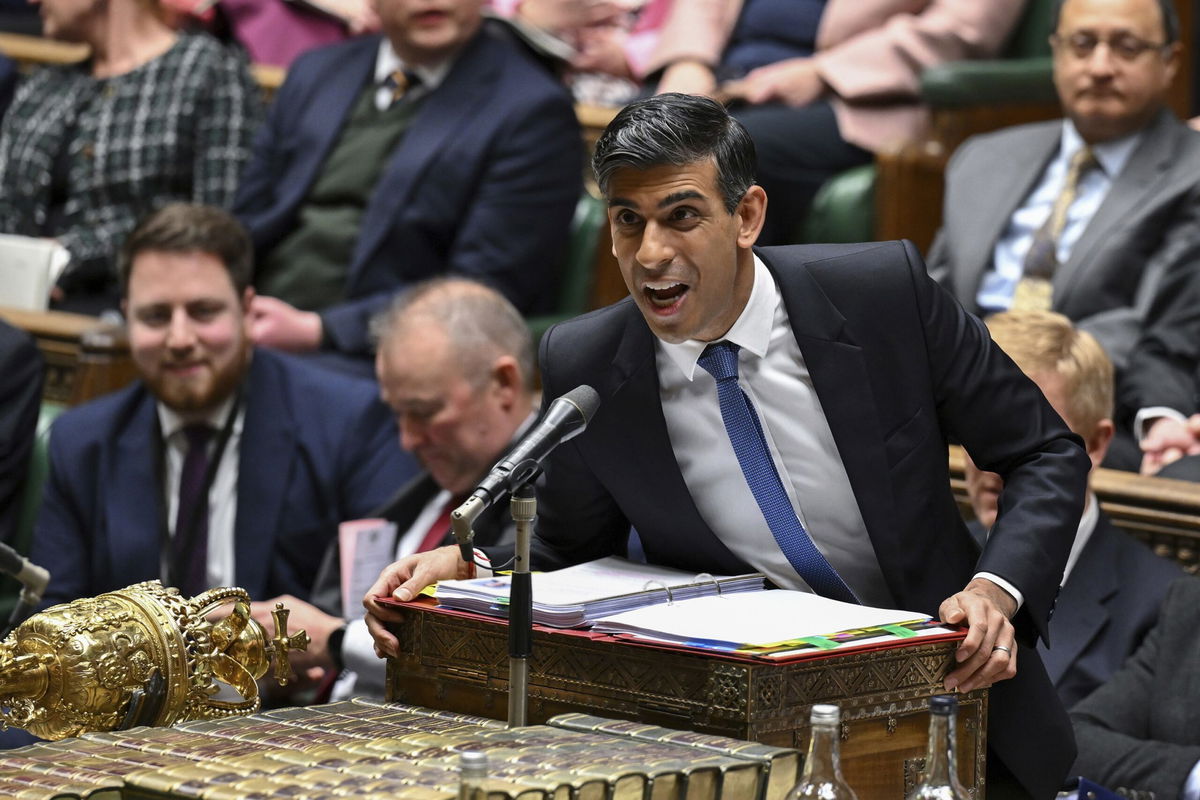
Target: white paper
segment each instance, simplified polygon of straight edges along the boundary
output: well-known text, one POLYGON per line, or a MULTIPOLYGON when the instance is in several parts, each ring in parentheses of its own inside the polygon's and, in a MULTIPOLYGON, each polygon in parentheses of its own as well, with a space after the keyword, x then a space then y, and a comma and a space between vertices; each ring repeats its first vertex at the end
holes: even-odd
POLYGON ((383 568, 393 561, 397 537, 395 523, 380 519, 363 519, 343 522, 339 527, 339 552, 341 571, 343 617, 350 622, 365 616, 365 610, 362 606, 362 598, 375 582, 383 568))
POLYGON ((48 239, 6 234, 0 234, 0 305, 34 311, 45 311, 48 307, 50 291, 70 260, 69 252, 58 243, 48 239))
POLYGON ((634 633, 664 641, 683 643, 690 641, 763 646, 807 637, 828 635, 841 631, 927 619, 929 615, 908 611, 876 608, 837 601, 804 592, 781 590, 704 597, 645 607, 596 620, 592 630, 599 632, 634 633))

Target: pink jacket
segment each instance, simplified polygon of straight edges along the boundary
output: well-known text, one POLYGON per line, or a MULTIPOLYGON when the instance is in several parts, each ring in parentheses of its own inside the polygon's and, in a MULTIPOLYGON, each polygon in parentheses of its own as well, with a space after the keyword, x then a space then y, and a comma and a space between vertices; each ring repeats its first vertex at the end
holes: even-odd
MULTIPOLYGON (((928 127, 929 111, 917 101, 920 73, 926 67, 947 61, 991 57, 998 53, 1023 12, 1026 0, 828 0, 818 30, 816 59, 820 73, 833 94, 831 100, 843 138, 874 153, 895 148, 921 136, 928 127)), ((647 65, 649 72, 685 57, 716 64, 735 25, 742 0, 675 0, 661 31, 656 52, 647 65)))

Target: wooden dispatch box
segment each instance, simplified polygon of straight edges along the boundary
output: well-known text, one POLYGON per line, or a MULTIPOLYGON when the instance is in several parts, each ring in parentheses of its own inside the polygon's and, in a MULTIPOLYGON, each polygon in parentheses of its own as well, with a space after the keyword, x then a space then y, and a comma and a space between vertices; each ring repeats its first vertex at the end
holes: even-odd
MULTIPOLYGON (((944 692, 941 682, 954 664, 953 653, 958 640, 913 640, 876 648, 776 662, 683 649, 655 647, 577 631, 563 631, 535 626, 533 652, 529 667, 528 722, 534 725, 560 713, 579 712, 804 749, 807 745, 810 707, 816 703, 837 703, 842 709, 842 765, 846 778, 862 800, 904 797, 919 779, 927 745, 929 697, 944 692)), ((387 700, 501 719, 507 718, 508 664, 507 626, 504 621, 434 607, 429 601, 392 606, 402 618, 389 626, 399 639, 401 655, 387 662, 387 700)), ((957 753, 960 779, 976 798, 984 798, 987 704, 986 689, 960 696, 957 753)))

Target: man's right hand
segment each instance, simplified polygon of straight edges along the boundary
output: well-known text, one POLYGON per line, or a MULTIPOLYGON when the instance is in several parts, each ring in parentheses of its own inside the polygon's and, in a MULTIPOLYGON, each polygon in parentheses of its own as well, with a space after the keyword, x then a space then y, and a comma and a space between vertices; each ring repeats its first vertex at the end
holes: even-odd
POLYGON ((1167 417, 1160 417, 1151 424, 1141 442, 1140 446, 1144 454, 1140 472, 1144 475, 1154 475, 1165 466, 1187 455, 1200 455, 1200 413, 1185 421, 1167 417))
POLYGON ((365 617, 368 629, 375 642, 376 654, 380 657, 399 655, 397 639, 385 628, 384 621, 395 621, 398 617, 395 612, 378 602, 380 598, 390 598, 404 602, 411 601, 425 588, 440 580, 466 579, 473 576, 474 565, 461 560, 459 546, 451 545, 430 551, 409 555, 394 562, 384 569, 375 583, 367 592, 363 600, 367 613, 365 617))

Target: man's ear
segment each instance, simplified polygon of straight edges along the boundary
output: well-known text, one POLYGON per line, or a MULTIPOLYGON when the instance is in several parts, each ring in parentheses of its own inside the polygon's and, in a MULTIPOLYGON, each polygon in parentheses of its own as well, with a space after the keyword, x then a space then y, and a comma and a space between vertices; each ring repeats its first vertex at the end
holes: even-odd
POLYGON ((492 367, 492 383, 493 389, 500 398, 503 406, 506 410, 512 407, 523 390, 523 383, 520 370, 515 358, 510 355, 503 355, 494 361, 492 367))
POLYGON ((1104 459, 1115 433, 1115 425, 1111 419, 1105 418, 1099 421, 1090 436, 1086 437, 1085 444, 1093 469, 1099 467, 1104 459))
POLYGON ((752 185, 746 191, 734 212, 739 221, 737 243, 740 248, 749 249, 756 242, 764 223, 767 204, 767 196, 762 187, 757 185, 752 185))

